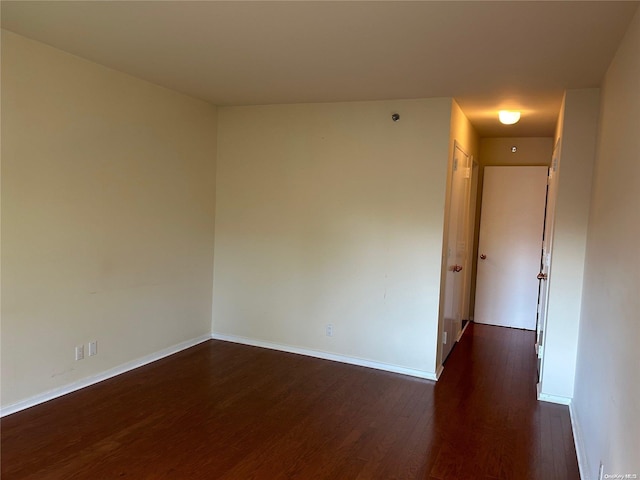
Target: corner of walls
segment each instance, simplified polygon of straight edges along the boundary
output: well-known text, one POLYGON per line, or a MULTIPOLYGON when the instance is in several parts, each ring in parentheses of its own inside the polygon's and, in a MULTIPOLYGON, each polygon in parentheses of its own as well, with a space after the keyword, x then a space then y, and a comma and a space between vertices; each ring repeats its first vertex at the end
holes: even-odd
POLYGON ((225 107, 216 106, 215 139, 216 139, 215 158, 214 185, 214 193, 213 228, 213 242, 212 247, 213 251, 211 269, 211 300, 210 323, 210 336, 213 340, 215 329, 215 323, 216 319, 214 314, 216 297, 215 292, 215 274, 216 252, 216 223, 218 211, 218 184, 219 180, 218 173, 218 161, 220 154, 219 127, 221 120, 221 110, 225 107))

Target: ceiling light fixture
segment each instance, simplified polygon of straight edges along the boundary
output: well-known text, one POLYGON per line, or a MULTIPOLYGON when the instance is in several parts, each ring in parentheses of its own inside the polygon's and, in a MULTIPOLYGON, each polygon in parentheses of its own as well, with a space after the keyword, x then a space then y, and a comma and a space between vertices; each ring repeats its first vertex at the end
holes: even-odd
POLYGON ((516 124, 520 119, 521 113, 518 111, 514 111, 502 110, 498 112, 498 115, 500 122, 506 125, 516 124))

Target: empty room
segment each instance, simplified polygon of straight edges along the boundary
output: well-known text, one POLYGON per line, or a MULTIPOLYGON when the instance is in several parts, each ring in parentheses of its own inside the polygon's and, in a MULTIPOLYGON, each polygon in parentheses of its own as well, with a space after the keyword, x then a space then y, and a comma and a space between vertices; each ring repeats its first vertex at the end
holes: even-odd
POLYGON ((1 164, 0 475, 3 479, 479 479, 592 480, 640 477, 640 242, 640 2, 636 1, 1 1, 1 164))

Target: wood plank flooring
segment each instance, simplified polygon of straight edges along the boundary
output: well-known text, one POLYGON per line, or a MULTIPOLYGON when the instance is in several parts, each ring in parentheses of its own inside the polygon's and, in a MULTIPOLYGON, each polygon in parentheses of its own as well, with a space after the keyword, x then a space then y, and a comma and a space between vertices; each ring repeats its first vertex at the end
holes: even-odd
POLYGON ((304 479, 520 479, 563 480, 580 479, 567 407, 535 401, 535 361, 532 332, 482 325, 470 324, 460 343, 453 350, 438 383, 370 369, 220 341, 210 341, 118 377, 7 417, 1 420, 2 480, 25 479, 304 479))

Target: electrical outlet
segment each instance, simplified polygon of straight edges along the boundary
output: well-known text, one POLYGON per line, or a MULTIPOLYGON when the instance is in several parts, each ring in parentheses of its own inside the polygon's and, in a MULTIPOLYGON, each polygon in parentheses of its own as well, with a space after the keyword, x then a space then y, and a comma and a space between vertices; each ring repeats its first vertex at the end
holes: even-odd
POLYGON ((598 479, 599 480, 604 480, 604 467, 603 462, 600 462, 599 468, 598 479))
POLYGON ((75 359, 76 361, 84 359, 84 346, 82 345, 80 345, 75 347, 75 359))
POLYGON ((333 336, 333 325, 331 324, 327 324, 326 327, 326 336, 331 337, 333 336))
POLYGON ((93 356, 97 355, 97 341, 93 341, 88 344, 88 354, 89 356, 93 356))

